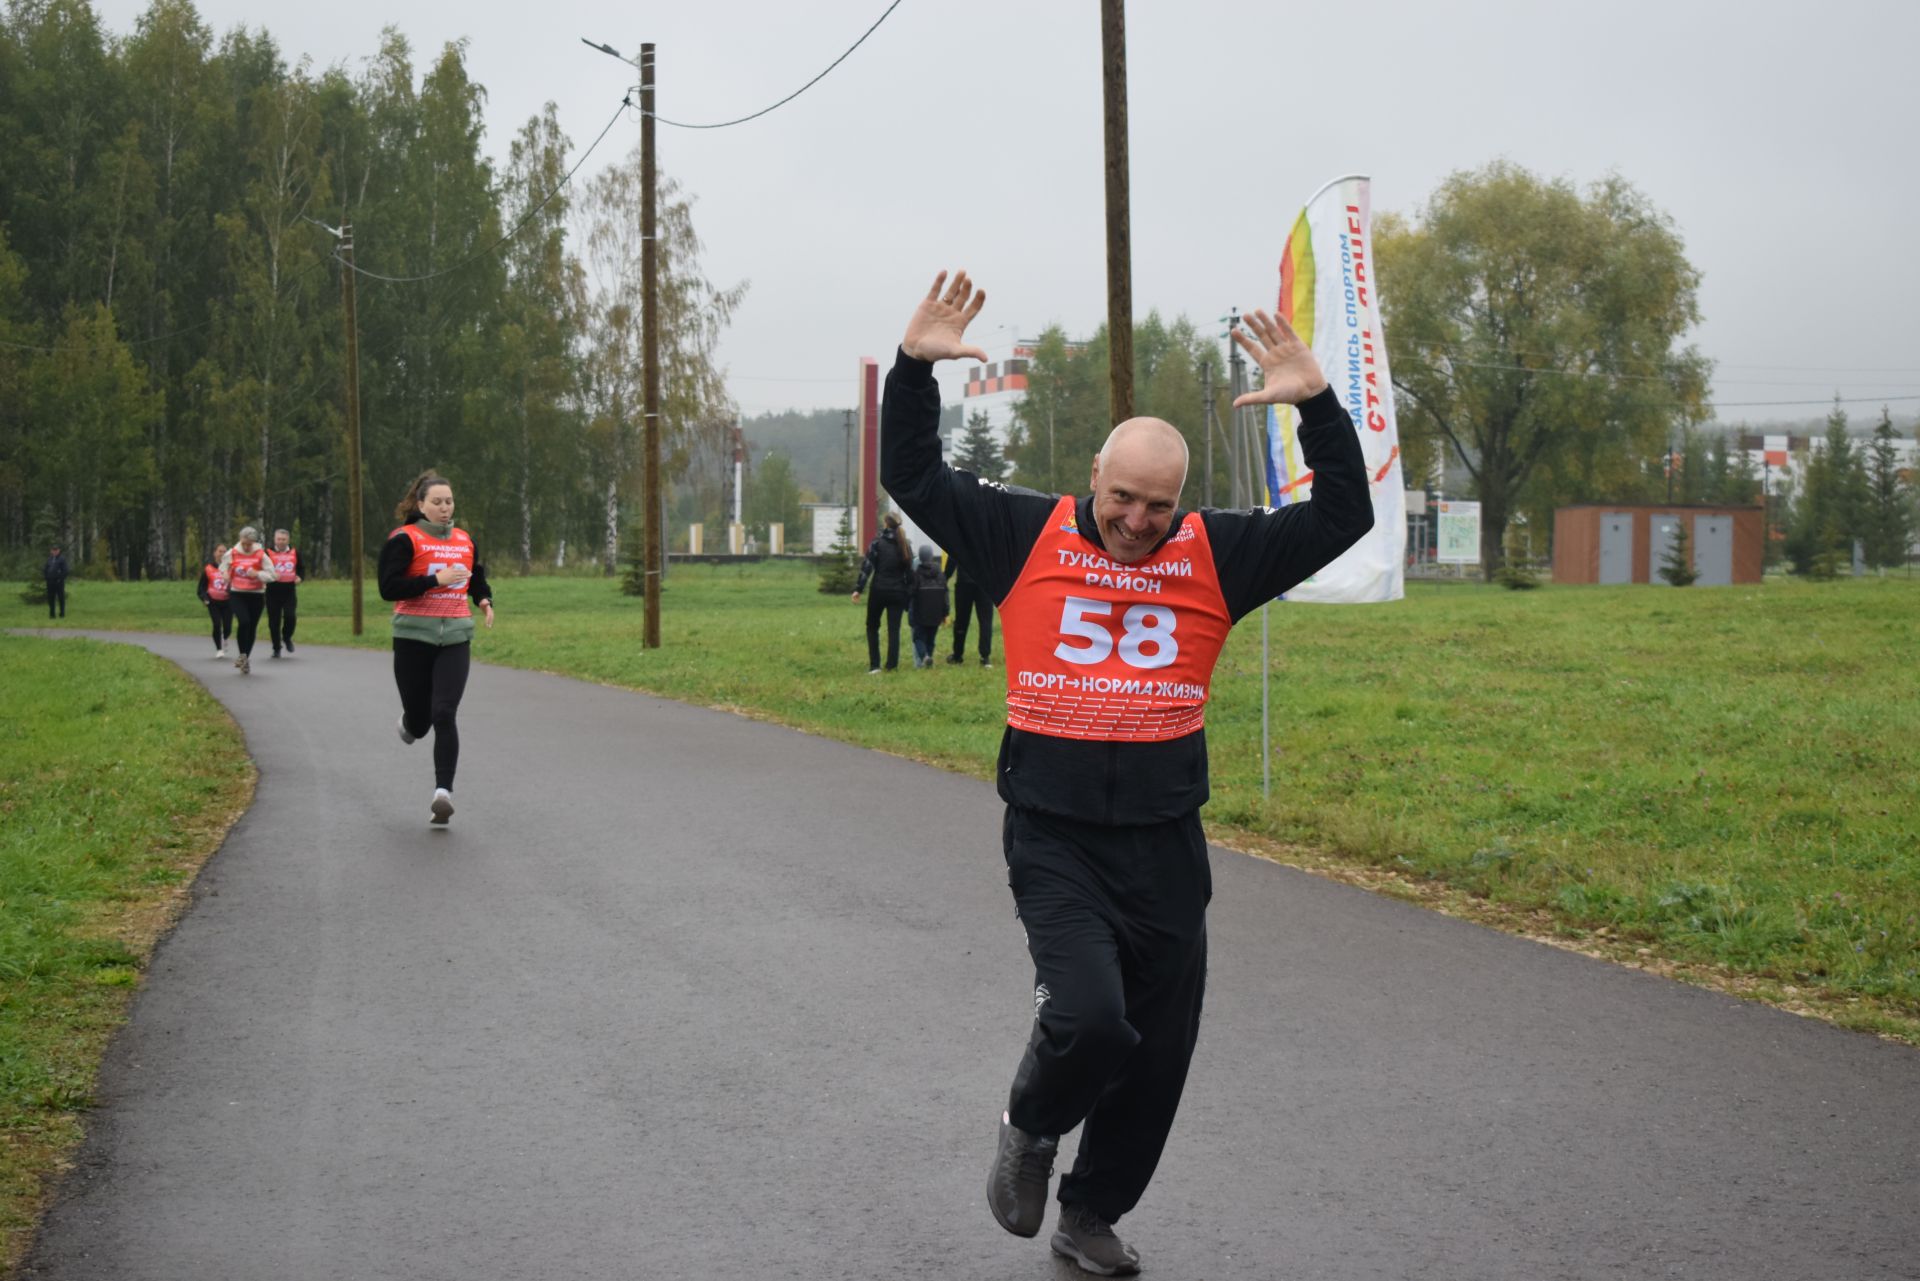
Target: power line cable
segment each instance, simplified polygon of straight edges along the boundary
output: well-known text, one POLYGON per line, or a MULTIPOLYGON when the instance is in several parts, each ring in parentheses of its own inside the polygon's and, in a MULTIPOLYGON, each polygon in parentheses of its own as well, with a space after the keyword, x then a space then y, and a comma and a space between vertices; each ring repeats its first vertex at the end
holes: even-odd
POLYGON ((860 47, 900 4, 902 0, 894 0, 884 12, 852 45, 821 72, 792 93, 762 110, 732 120, 710 123, 689 123, 668 119, 655 113, 653 118, 660 123, 678 128, 704 130, 725 128, 745 123, 765 115, 792 101, 823 79, 860 47))
POLYGON ((560 181, 510 229, 492 244, 452 266, 424 274, 405 276, 394 276, 381 273, 347 262, 336 253, 333 259, 361 276, 390 283, 413 283, 431 280, 456 272, 492 254, 510 241, 569 184, 581 167, 597 148, 632 103, 630 92, 597 137, 560 181))

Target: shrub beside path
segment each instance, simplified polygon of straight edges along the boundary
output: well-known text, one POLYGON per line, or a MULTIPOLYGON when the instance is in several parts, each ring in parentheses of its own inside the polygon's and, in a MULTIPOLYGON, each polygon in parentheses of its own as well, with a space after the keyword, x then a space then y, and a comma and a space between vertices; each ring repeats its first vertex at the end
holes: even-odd
MULTIPOLYGON (((1031 1012, 1021 934, 1003 883, 997 799, 983 783, 742 718, 535 673, 477 665, 461 717, 465 747, 451 831, 428 830, 429 744, 402 747, 385 656, 312 646, 243 680, 186 636, 130 636, 204 680, 238 720, 261 775, 255 803, 208 866, 104 1067, 87 1143, 25 1271, 45 1278, 494 1277, 1034 1278, 1070 1271, 993 1226, 980 1200, 995 1124, 1031 1012)), ((1920 1246, 1920 1055, 1908 1048, 1532 943, 1255 859, 1216 850, 1209 1007, 1183 1113, 1154 1186, 1125 1227, 1156 1276, 1349 1278, 1912 1277, 1920 1246)))

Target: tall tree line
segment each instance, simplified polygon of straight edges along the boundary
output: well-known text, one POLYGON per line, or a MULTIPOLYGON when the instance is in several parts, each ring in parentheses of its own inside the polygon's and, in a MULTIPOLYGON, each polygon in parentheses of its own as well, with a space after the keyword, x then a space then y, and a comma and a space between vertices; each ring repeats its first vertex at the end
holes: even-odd
MULTIPOLYGON (((124 577, 175 577, 242 523, 290 528, 323 575, 350 554, 344 438, 345 329, 335 227, 352 224, 358 265, 359 369, 368 539, 377 545, 394 495, 417 470, 434 465, 455 481, 463 519, 498 565, 527 569, 569 544, 595 550, 609 573, 620 526, 637 515, 639 322, 638 155, 628 153, 580 191, 562 181, 579 156, 550 105, 524 123, 497 168, 482 149, 485 90, 468 75, 464 43, 452 41, 422 65, 398 31, 386 29, 360 75, 287 57, 263 29, 214 35, 188 0, 154 0, 129 34, 107 33, 87 0, 8 0, 0 30, 0 547, 16 566, 58 540, 86 570, 124 577)), ((702 275, 689 197, 662 180, 663 414, 670 479, 723 445, 733 415, 711 354, 743 287, 717 289, 702 275)))

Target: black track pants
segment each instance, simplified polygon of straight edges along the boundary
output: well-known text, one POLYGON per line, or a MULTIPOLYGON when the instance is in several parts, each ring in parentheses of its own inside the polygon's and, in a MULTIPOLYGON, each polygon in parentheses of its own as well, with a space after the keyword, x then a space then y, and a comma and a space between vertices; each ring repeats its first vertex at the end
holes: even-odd
POLYGON ((954 634, 952 654, 954 658, 963 658, 970 624, 976 613, 978 620, 978 652, 983 661, 990 656, 993 631, 993 605, 986 591, 976 584, 955 580, 953 591, 953 626, 954 634))
POLYGON ((896 669, 899 655, 899 639, 901 619, 907 608, 907 601, 904 595, 897 595, 876 590, 868 595, 866 603, 866 632, 870 668, 880 668, 879 633, 881 614, 885 611, 888 635, 885 667, 888 671, 896 669))
POLYGON ((444 646, 396 637, 393 642, 395 680, 401 697, 404 723, 409 734, 421 739, 431 729, 434 736, 433 753, 437 787, 451 790, 460 753, 456 717, 470 670, 470 643, 444 646))
POLYGON ((208 600, 206 603, 211 622, 212 639, 217 649, 224 649, 227 639, 232 634, 233 624, 232 611, 228 600, 208 600))
POLYGON ((239 651, 242 655, 251 654, 264 604, 263 593, 255 591, 233 591, 228 600, 233 611, 239 651))
POLYGON ((1077 1161, 1059 1186, 1059 1201, 1083 1205, 1111 1223, 1132 1210, 1150 1181, 1177 1112, 1199 1026, 1206 968, 1205 909, 1212 892, 1210 868, 1198 813, 1158 825, 1112 828, 1009 807, 1003 828, 1010 883, 1036 969, 1035 1027, 1013 1082, 1008 1111, 1013 1124, 1033 1134, 1061 1135, 1084 1122, 1077 1161))
POLYGON ((279 593, 269 586, 266 593, 266 613, 273 652, 279 652, 284 643, 292 641, 297 620, 297 597, 294 589, 289 588, 279 593))
POLYGON ((64 618, 66 605, 66 592, 65 579, 55 581, 50 579, 47 584, 47 595, 50 620, 55 617, 56 603, 58 610, 58 616, 64 618))

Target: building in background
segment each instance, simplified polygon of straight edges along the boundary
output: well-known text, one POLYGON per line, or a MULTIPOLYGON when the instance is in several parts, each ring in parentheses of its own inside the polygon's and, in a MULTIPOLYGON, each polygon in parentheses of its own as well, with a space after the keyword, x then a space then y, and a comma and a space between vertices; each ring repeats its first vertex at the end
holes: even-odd
POLYGON ((962 401, 962 423, 960 431, 964 433, 975 414, 985 414, 995 442, 1005 456, 1014 422, 1015 409, 1027 391, 1029 363, 1037 345, 1037 340, 1016 340, 1010 359, 969 369, 962 401))

